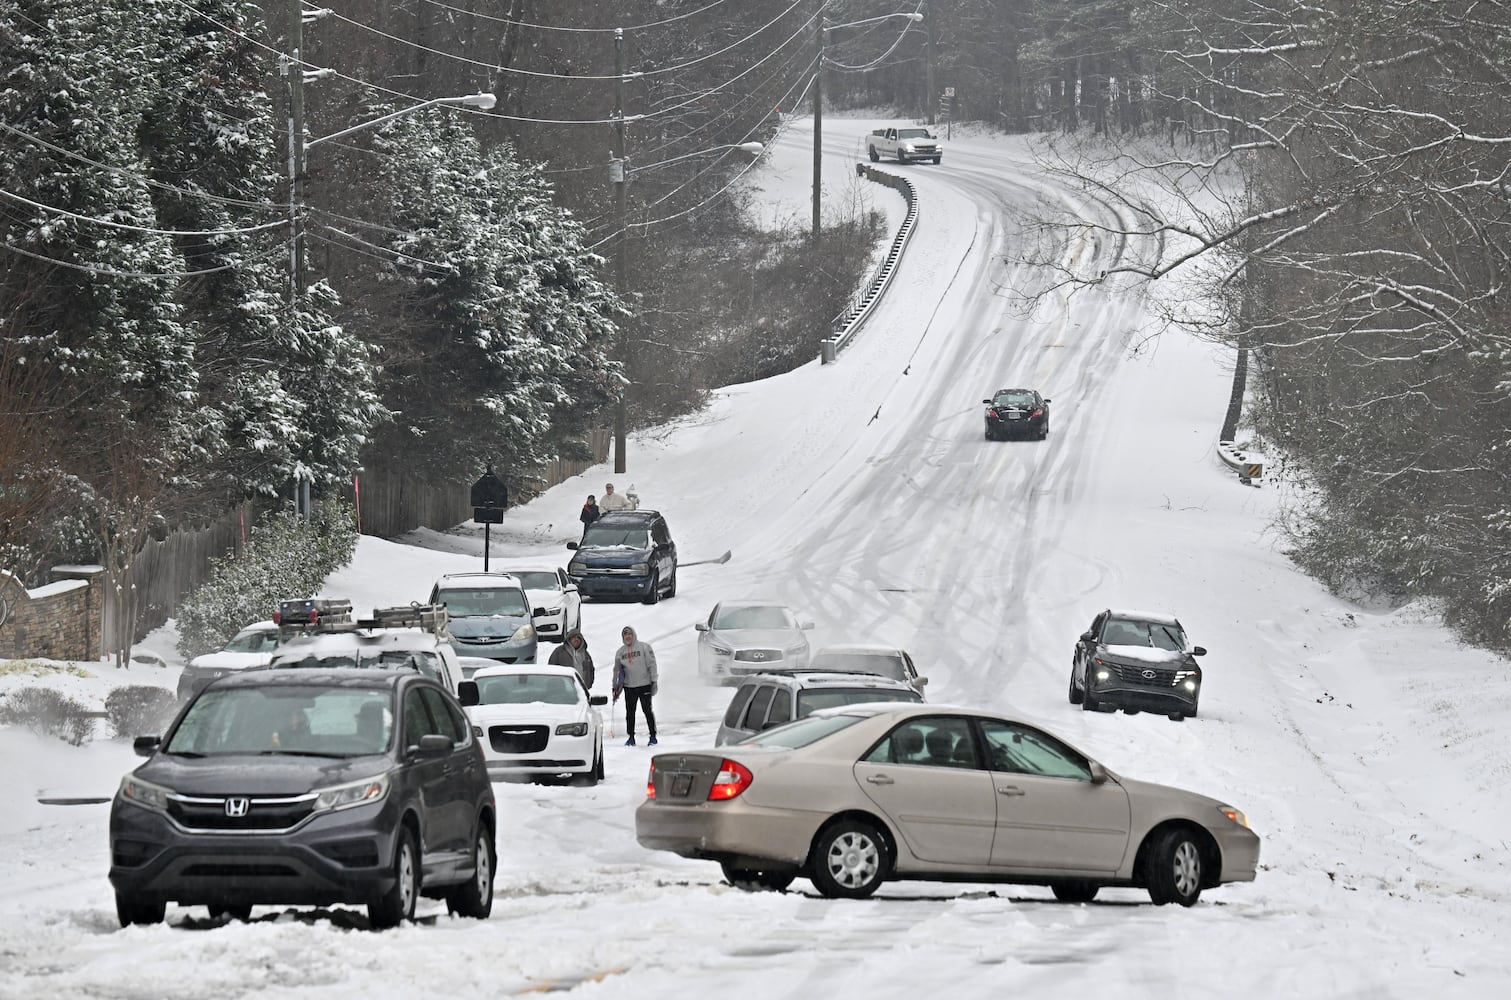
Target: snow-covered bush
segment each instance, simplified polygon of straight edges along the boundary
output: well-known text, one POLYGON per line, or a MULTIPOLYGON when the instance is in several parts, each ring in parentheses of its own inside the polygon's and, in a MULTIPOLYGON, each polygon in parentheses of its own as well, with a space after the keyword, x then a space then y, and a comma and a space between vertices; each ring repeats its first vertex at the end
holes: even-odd
POLYGON ((36 687, 28 687, 15 690, 0 698, 0 724, 23 725, 40 735, 56 737, 77 746, 87 742, 93 735, 93 719, 85 705, 53 689, 36 687))
POLYGON ((160 733, 165 725, 171 720, 176 706, 175 693, 165 688, 149 685, 130 685, 116 688, 106 697, 104 705, 109 720, 116 737, 133 738, 142 735, 160 733))
POLYGON ((207 652, 218 650, 245 625, 270 618, 279 600, 316 596, 328 574, 349 562, 357 540, 354 512, 349 505, 335 500, 317 505, 314 515, 308 522, 289 509, 262 520, 252 531, 244 552, 214 559, 211 577, 181 602, 178 609, 179 651, 186 659, 207 652))

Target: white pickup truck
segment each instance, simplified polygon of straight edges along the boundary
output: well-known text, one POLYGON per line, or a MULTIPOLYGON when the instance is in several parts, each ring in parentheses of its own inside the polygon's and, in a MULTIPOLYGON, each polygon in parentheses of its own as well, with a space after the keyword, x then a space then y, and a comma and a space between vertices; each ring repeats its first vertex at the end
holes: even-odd
POLYGON ((871 162, 877 162, 884 156, 895 156, 898 162, 921 161, 930 161, 937 165, 942 160, 942 144, 926 127, 921 127, 885 128, 876 130, 867 135, 867 152, 871 162))

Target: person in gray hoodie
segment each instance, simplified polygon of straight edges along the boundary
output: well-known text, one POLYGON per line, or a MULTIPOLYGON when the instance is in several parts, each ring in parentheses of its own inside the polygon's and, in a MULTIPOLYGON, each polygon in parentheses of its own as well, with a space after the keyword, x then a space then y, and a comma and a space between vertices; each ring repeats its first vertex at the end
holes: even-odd
POLYGON ((548 662, 553 665, 572 667, 577 672, 586 688, 591 689, 595 679, 595 668, 584 637, 580 630, 573 629, 566 634, 563 642, 552 652, 548 662))
POLYGON ((657 745, 656 723, 651 700, 657 692, 658 669, 655 654, 650 644, 638 640, 634 628, 626 624, 621 633, 623 643, 616 653, 614 664, 613 698, 617 701, 622 691, 626 699, 626 746, 636 746, 635 732, 637 703, 643 709, 649 736, 648 745, 657 745))

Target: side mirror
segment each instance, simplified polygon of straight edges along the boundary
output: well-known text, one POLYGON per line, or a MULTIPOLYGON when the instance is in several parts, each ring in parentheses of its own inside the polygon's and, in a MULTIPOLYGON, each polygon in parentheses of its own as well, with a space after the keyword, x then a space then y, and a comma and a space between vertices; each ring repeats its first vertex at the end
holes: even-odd
POLYGON ((448 737, 438 734, 428 734, 421 737, 418 746, 413 748, 422 756, 437 756, 452 752, 454 745, 453 741, 448 737))
POLYGON ((912 679, 911 684, 915 687, 922 688, 928 685, 928 676, 919 676, 912 679))
POLYGON ((593 706, 601 706, 607 704, 609 700, 607 695, 594 695, 589 697, 589 704, 593 706))
POLYGON ((578 587, 574 584, 568 584, 563 589, 563 593, 570 593, 574 594, 579 592, 578 587))
POLYGON ((1194 646, 1191 650, 1191 654, 1194 656, 1204 656, 1207 652, 1206 648, 1202 646, 1194 646))
POLYGON ((476 682, 471 680, 464 680, 458 686, 458 699, 463 707, 471 707, 481 704, 479 688, 476 682))
POLYGON ((579 546, 578 542, 574 541, 568 541, 565 546, 570 550, 577 550, 579 546))
POLYGON ((136 755, 143 757, 151 757, 161 744, 161 735, 140 735, 133 740, 133 749, 136 755))
POLYGON ((1091 778, 1091 783, 1095 785, 1106 783, 1109 777, 1107 771, 1099 762, 1093 760, 1088 762, 1091 778))
POLYGON ((815 628, 815 623, 811 621, 803 621, 798 624, 801 630, 811 630, 815 628))
POLYGON ((982 402, 984 404, 989 405, 993 402, 992 401, 991 399, 983 399, 982 402))
POLYGON ((1042 402, 1046 405, 1050 404, 1053 401, 1049 398, 1044 398, 1042 402))
POLYGON ((704 622, 697 622, 694 627, 696 631, 703 632, 707 632, 709 629, 709 625, 704 622))
POLYGON ((1080 636, 1080 642, 1093 642, 1095 637, 1092 631, 1088 630, 1080 636))

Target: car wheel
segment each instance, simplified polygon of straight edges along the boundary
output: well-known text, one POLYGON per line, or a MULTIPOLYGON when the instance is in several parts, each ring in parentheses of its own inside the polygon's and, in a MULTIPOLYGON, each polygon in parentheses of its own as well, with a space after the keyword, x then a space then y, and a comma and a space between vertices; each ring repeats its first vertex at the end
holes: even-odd
POLYGON ((388 891, 368 904, 369 923, 375 929, 388 929, 413 919, 420 888, 421 866, 420 854, 414 833, 406 826, 400 830, 393 864, 394 884, 388 891))
POLYGON ((1038 434, 1039 440, 1043 440, 1047 438, 1049 432, 1047 424, 1041 428, 1038 434))
POLYGON ((996 436, 990 427, 985 429, 985 440, 991 441, 995 440, 996 436))
POLYGON ((671 574, 665 594, 663 596, 667 598, 671 598, 676 596, 677 586, 677 575, 675 567, 671 574))
POLYGON ((600 781, 604 780, 605 775, 603 749, 600 742, 596 756, 596 764, 594 770, 594 775, 595 781, 600 781))
POLYGON ((1176 828, 1160 834, 1151 847, 1146 863, 1147 886, 1152 902, 1157 905, 1175 903, 1189 907, 1196 903, 1201 892, 1202 870, 1202 858, 1199 846, 1190 833, 1176 828))
POLYGON ((888 860, 886 846, 879 833, 870 824, 855 820, 845 820, 834 824, 821 831, 815 843, 811 860, 811 880, 824 897, 858 899, 867 898, 875 892, 885 880, 888 860))
POLYGON ((900 164, 905 164, 907 161, 904 153, 900 150, 896 153, 897 162, 900 164))
POLYGON ((1130 716, 1139 715, 1141 710, 1135 709, 1125 708, 1124 711, 1126 715, 1130 716))
POLYGON ((250 904, 220 904, 208 906, 209 917, 213 920, 219 920, 223 919, 244 922, 248 921, 252 908, 250 904))
POLYGON ((660 582, 659 573, 652 577, 646 596, 642 599, 642 603, 649 605, 654 605, 660 602, 660 582))
POLYGON ((118 920, 122 928, 134 925, 154 925, 163 923, 167 902, 116 892, 116 905, 118 920))
POLYGON ((1098 884, 1087 880, 1075 879, 1055 881, 1050 885, 1057 900, 1068 903, 1089 903, 1094 899, 1100 888, 1098 884))
POLYGON ((1083 695, 1077 688, 1075 684, 1074 673, 1073 670, 1069 683, 1069 689, 1068 694, 1069 702, 1074 705, 1083 703, 1083 695))
POLYGON ((1101 705, 1092 692, 1088 682, 1083 691, 1082 709, 1086 711, 1097 711, 1101 710, 1101 705))
POLYGON ((462 917, 481 920, 490 916, 493 899, 493 885, 496 860, 492 838, 480 819, 474 846, 474 873, 472 877, 451 891, 447 899, 449 909, 462 917))
POLYGON ((868 156, 870 161, 874 163, 879 161, 880 157, 875 147, 873 146, 868 146, 868 156))
POLYGON ((779 873, 739 868, 727 862, 722 862, 721 866, 725 879, 731 886, 748 892, 763 891, 784 891, 796 877, 793 873, 779 873))

